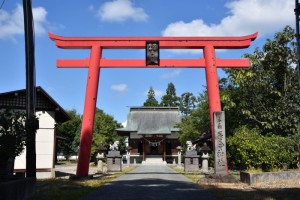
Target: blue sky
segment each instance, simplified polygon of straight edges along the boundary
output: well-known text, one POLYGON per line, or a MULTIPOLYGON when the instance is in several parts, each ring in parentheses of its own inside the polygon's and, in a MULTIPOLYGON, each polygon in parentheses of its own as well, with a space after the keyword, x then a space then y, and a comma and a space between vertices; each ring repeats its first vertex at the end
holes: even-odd
MULTIPOLYGON (((295 22, 294 11, 294 0, 187 0, 183 1, 167 0, 87 0, 83 1, 59 0, 33 0, 33 13, 35 22, 36 72, 37 85, 43 87, 64 109, 76 109, 79 113, 83 112, 87 74, 87 69, 57 69, 55 63, 57 58, 85 58, 89 56, 89 50, 68 50, 58 49, 48 37, 48 32, 63 36, 240 36, 259 32, 259 36, 249 49, 218 51, 216 57, 227 58, 239 58, 245 53, 252 53, 255 47, 261 47, 267 38, 273 37, 274 33, 282 30, 286 24, 294 27, 295 22)), ((147 97, 147 91, 151 85, 156 90, 156 98, 160 101, 161 97, 165 92, 168 82, 174 82, 178 96, 184 92, 191 92, 197 95, 203 90, 206 83, 204 69, 101 69, 97 105, 107 113, 114 116, 117 121, 122 122, 126 120, 129 106, 141 106, 147 97)), ((0 12, 0 93, 25 88, 25 56, 23 26, 22 0, 6 0, 0 12)), ((103 57, 110 58, 144 58, 145 54, 143 50, 103 50, 103 57)), ((197 58, 202 57, 202 51, 178 51, 162 50, 160 58, 197 58)), ((223 70, 218 70, 219 77, 224 76, 223 70)))

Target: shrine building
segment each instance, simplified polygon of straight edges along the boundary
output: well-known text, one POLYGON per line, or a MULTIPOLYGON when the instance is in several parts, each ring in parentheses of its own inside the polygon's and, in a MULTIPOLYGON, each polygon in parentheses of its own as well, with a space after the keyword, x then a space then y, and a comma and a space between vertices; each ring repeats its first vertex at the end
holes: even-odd
POLYGON ((177 123, 181 122, 181 117, 180 112, 178 107, 131 107, 129 113, 127 117, 127 125, 123 128, 117 129, 117 133, 122 136, 128 136, 128 145, 132 148, 130 152, 130 163, 149 163, 155 160, 159 162, 166 163, 171 163, 175 161, 177 164, 178 152, 179 151, 175 148, 181 145, 178 139, 177 133, 179 130, 176 126, 177 123))

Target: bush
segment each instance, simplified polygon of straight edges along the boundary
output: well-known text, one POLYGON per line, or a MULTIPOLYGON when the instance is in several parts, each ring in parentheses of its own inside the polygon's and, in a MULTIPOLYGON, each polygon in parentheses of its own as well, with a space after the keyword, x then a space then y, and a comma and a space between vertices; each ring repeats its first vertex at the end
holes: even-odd
POLYGON ((290 138, 286 137, 271 135, 273 136, 265 136, 261 135, 257 129, 249 129, 245 126, 242 126, 234 131, 233 136, 227 138, 227 142, 228 162, 229 167, 233 169, 245 170, 253 168, 260 168, 264 171, 268 171, 275 168, 282 168, 285 166, 290 166, 293 162, 293 142, 290 138))
POLYGON ((0 110, 0 163, 4 163, 5 162, 9 159, 13 159, 17 156, 21 154, 24 149, 26 136, 25 121, 25 113, 17 111, 15 111, 7 109, 4 109, 0 110))

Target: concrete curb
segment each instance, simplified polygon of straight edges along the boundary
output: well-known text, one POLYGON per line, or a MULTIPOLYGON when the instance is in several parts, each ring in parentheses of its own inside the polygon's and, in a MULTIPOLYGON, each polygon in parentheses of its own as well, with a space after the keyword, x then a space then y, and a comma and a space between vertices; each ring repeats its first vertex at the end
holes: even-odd
POLYGON ((290 171, 285 171, 283 172, 270 172, 256 173, 240 172, 240 179, 241 181, 250 185, 252 185, 258 183, 268 182, 284 180, 299 180, 300 178, 300 172, 290 171))

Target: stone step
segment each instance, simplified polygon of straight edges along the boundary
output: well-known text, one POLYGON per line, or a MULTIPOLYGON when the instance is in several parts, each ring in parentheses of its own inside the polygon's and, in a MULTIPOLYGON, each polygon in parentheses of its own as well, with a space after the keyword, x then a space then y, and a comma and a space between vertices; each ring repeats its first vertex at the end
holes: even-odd
POLYGON ((162 156, 146 156, 145 162, 144 160, 142 163, 142 164, 149 165, 164 165, 165 163, 163 160, 162 156))

